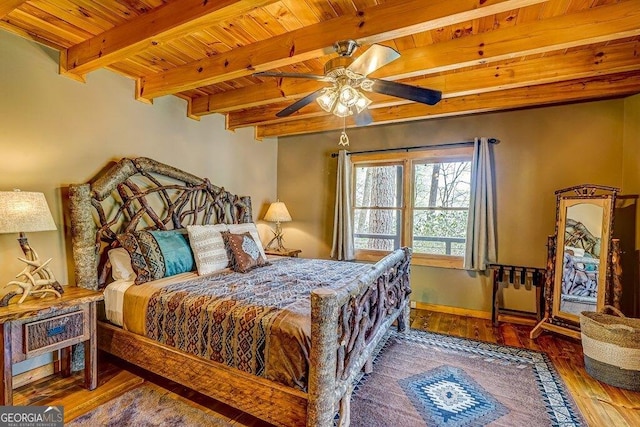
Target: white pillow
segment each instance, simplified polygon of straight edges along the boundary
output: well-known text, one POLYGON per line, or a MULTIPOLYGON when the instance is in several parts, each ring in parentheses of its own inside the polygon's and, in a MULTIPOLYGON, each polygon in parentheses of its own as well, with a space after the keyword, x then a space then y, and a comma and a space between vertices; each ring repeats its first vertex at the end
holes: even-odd
POLYGON ((240 234, 245 232, 249 232, 255 241, 258 247, 263 258, 267 259, 266 255, 264 251, 262 243, 255 223, 244 223, 242 224, 228 224, 228 231, 235 234, 240 234))
POLYGON ((136 276, 131 264, 131 259, 129 253, 123 248, 116 248, 108 251, 108 257, 112 267, 112 276, 114 280, 134 280, 136 276))
POLYGON ((189 241, 194 257, 197 269, 199 275, 209 274, 227 268, 229 264, 229 260, 223 239, 221 233, 223 231, 227 231, 227 225, 223 224, 217 224, 213 225, 191 225, 187 226, 189 241))

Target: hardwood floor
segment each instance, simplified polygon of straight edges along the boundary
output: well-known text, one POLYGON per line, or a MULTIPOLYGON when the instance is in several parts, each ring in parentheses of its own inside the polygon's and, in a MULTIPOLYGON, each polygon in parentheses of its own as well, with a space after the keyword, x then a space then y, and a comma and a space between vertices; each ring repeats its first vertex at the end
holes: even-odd
MULTIPOLYGON (((412 310, 412 328, 541 351, 548 354, 569 389, 587 422, 593 427, 610 426, 640 426, 640 393, 619 389, 596 381, 585 372, 580 341, 545 333, 535 341, 529 339, 530 326, 502 323, 496 328, 487 320, 421 310, 412 310)), ((52 376, 21 387, 14 392, 14 404, 64 405, 66 422, 139 385, 146 381, 176 399, 181 400, 225 420, 234 426, 269 426, 263 422, 193 391, 105 355, 101 355, 100 365, 99 386, 95 391, 90 392, 82 388, 82 377, 78 375, 67 378, 52 376)))

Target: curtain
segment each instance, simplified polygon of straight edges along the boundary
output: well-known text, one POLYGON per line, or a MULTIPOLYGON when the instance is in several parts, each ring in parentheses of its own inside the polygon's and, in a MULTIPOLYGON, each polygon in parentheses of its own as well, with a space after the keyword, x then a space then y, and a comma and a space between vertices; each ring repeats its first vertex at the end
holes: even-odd
POLYGON ((352 174, 352 165, 346 150, 340 150, 338 154, 338 163, 335 206, 333 238, 331 257, 338 260, 353 260, 355 257, 355 252, 353 234, 353 223, 352 200, 353 189, 352 174))
POLYGON ((464 261, 464 268, 468 270, 486 270, 488 264, 496 262, 496 238, 494 208, 493 181, 493 171, 491 159, 490 144, 487 138, 476 138, 474 144, 474 150, 471 168, 471 195, 467 228, 466 245, 464 261))

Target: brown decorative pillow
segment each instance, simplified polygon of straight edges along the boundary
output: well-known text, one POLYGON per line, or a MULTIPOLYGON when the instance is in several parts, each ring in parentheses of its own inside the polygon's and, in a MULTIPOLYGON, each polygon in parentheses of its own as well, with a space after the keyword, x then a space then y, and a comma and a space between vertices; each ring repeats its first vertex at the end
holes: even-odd
POLYGON ((237 272, 245 273, 257 267, 265 266, 269 264, 262 255, 254 239, 249 232, 237 234, 226 232, 221 232, 229 253, 231 262, 231 268, 237 272))

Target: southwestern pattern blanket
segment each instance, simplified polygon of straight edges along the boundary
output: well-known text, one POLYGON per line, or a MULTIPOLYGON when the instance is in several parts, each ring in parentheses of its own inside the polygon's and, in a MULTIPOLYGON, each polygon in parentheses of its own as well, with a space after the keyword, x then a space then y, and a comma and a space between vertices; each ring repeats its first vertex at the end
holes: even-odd
POLYGON ((353 281, 373 267, 369 264, 351 263, 321 260, 284 258, 245 274, 232 272, 204 276, 167 286, 152 294, 147 304, 145 332, 147 337, 189 353, 233 367, 290 386, 306 391, 309 362, 310 336, 310 290, 321 288, 337 289, 353 281))

